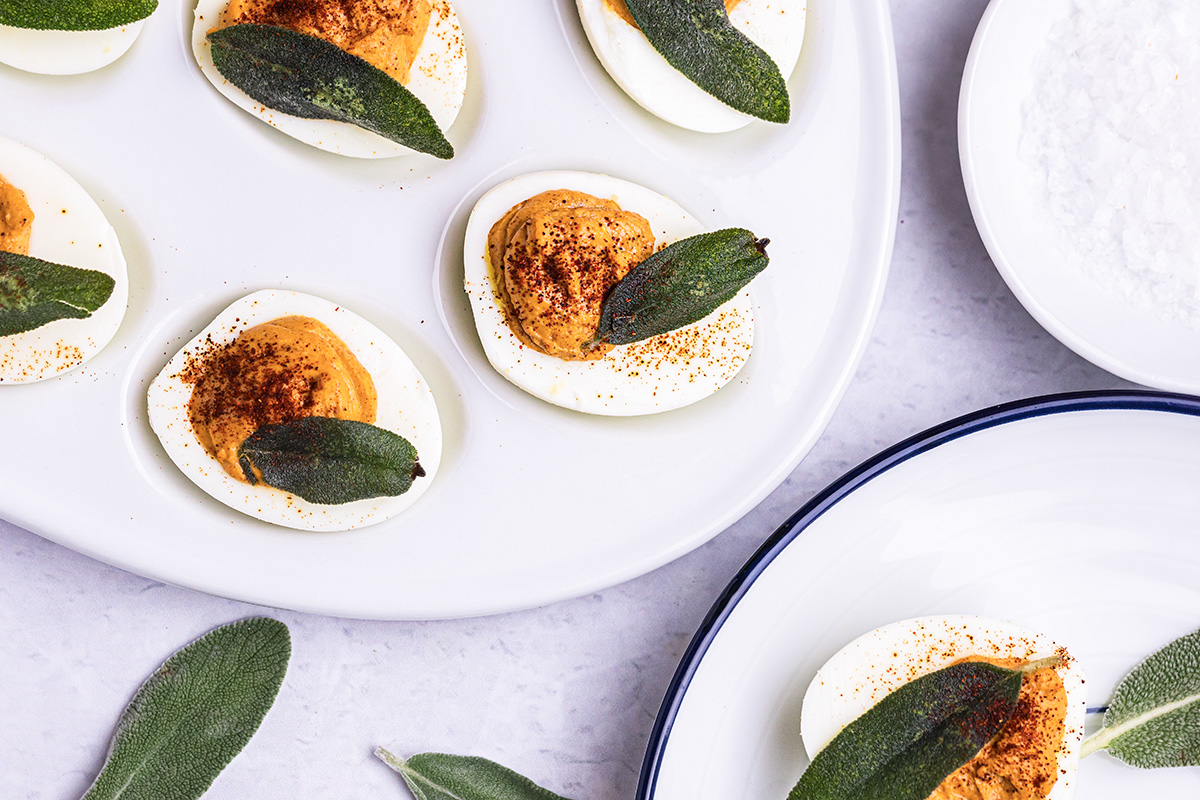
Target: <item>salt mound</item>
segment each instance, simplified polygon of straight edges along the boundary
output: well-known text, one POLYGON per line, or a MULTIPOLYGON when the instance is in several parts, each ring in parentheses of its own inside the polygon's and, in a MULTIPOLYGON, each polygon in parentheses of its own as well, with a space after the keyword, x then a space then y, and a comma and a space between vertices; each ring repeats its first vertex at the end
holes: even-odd
POLYGON ((1055 27, 1036 64, 1037 88, 1026 105, 1020 154, 1036 175, 1035 195, 1043 202, 1075 269, 1144 309, 1155 309, 1171 320, 1200 330, 1200 75, 1200 48, 1194 43, 1200 31, 1200 3, 1195 0, 1076 0, 1072 14, 1055 27))

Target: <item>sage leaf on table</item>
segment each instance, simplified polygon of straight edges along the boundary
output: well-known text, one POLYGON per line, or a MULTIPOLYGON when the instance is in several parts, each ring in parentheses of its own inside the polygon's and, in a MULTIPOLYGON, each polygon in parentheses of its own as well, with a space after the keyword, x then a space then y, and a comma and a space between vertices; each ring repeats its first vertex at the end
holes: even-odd
POLYGON ((432 753, 418 754, 406 759, 399 758, 383 748, 376 748, 375 755, 392 769, 399 773, 417 800, 566 800, 560 796, 535 784, 527 778, 499 764, 483 758, 432 753))
POLYGON ((208 33, 213 63, 220 74, 255 100, 275 110, 298 117, 340 121, 361 127, 412 149, 444 159, 452 158, 454 151, 425 105, 402 84, 364 59, 319 38, 277 26, 243 22, 208 33))
POLYGON ((176 652, 144 682, 119 719, 106 762, 83 800, 196 800, 206 791, 220 772, 249 741, 273 703, 284 678, 291 648, 289 631, 283 623, 267 618, 251 618, 217 628, 176 652))
POLYGON ((700 320, 733 297, 770 263, 765 251, 769 240, 756 238, 750 231, 742 229, 725 229, 679 240, 658 251, 634 267, 610 292, 603 304, 595 341, 611 344, 628 344, 681 328, 700 320))
POLYGON ((0 250, 0 336, 7 336, 32 330, 54 321, 66 318, 81 319, 89 317, 109 299, 115 286, 114 278, 102 272, 57 264, 25 255, 0 250))
POLYGON ((158 0, 1 0, 0 5, 0 24, 27 29, 80 31, 85 30, 101 30, 122 26, 145 18, 151 15, 158 5, 158 0))
POLYGON ((789 794, 789 800, 924 800, 951 774, 972 759, 1003 727, 1015 711, 1024 674, 1046 663, 1038 662, 1014 671, 984 662, 966 662, 949 666, 902 685, 841 731, 816 757, 789 794))
POLYGON ((1104 748, 1113 756, 1135 767, 1152 768, 1200 765, 1200 630, 1174 641, 1141 662, 1118 686, 1103 718, 1103 727, 1084 743, 1082 751, 1085 756, 1104 748))
POLYGON ((790 100, 785 79, 771 57, 730 22, 723 0, 626 0, 627 9, 651 45, 677 70, 702 89, 734 109, 771 122, 786 123, 790 117, 790 100))
POLYGON ((259 482, 290 492, 312 503, 337 504, 384 496, 395 496, 407 492, 415 479, 425 475, 414 446, 402 436, 367 423, 324 417, 308 417, 290 422, 262 426, 243 442, 238 451, 239 462, 247 480, 252 484, 259 482))

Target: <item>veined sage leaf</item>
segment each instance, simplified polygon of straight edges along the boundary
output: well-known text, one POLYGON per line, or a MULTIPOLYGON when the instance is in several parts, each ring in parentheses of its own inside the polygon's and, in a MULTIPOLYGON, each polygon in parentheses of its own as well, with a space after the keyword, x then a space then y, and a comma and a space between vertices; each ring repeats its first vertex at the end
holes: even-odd
POLYGON ((323 417, 309 417, 286 423, 262 426, 244 441, 239 449, 239 461, 247 479, 252 484, 259 481, 319 504, 338 504, 382 496, 395 496, 408 492, 414 479, 425 475, 414 446, 403 437, 379 427, 362 422, 323 417))
POLYGON ((966 662, 949 666, 904 684, 842 730, 815 758, 789 795, 788 800, 924 800, 951 774, 972 759, 1003 727, 1016 709, 1024 670, 1011 670, 983 662, 966 662))
POLYGON ((220 74, 254 99, 275 110, 298 117, 342 121, 369 130, 412 149, 446 160, 455 153, 424 104, 401 83, 365 60, 319 38, 277 26, 243 22, 209 33, 213 63, 220 74))
POLYGON ((1085 755, 1106 748, 1111 755, 1135 767, 1146 768, 1200 766, 1200 630, 1174 641, 1141 662, 1118 686, 1103 719, 1103 728, 1084 743, 1081 754, 1085 755))
POLYGON ((249 741, 273 703, 284 678, 291 649, 289 631, 283 623, 267 618, 251 618, 220 627, 176 652, 145 681, 120 717, 104 767, 82 800, 194 800, 200 797, 224 768, 249 741))
POLYGON ((736 110, 771 122, 786 123, 790 117, 790 102, 786 82, 772 58, 730 22, 723 0, 625 0, 628 10, 647 40, 676 69, 702 89, 736 110))
POLYGON ((374 755, 401 775, 416 800, 566 800, 560 796, 535 784, 527 778, 501 765, 483 758, 431 753, 415 755, 404 760, 381 748, 377 748, 374 755))
POLYGON ((634 267, 612 290, 603 303, 600 321, 595 340, 612 344, 627 344, 648 338, 695 323, 732 298, 769 263, 765 248, 770 240, 756 238, 750 231, 742 229, 725 229, 680 240, 660 250, 634 267))
POLYGON ((81 319, 89 317, 109 299, 115 285, 114 278, 102 272, 57 264, 25 255, 0 251, 0 336, 12 335, 35 329, 56 320, 67 318, 81 319))
POLYGON ((27 29, 80 31, 85 30, 101 30, 125 25, 149 17, 158 6, 158 0, 3 0, 0 4, 0 24, 27 29))

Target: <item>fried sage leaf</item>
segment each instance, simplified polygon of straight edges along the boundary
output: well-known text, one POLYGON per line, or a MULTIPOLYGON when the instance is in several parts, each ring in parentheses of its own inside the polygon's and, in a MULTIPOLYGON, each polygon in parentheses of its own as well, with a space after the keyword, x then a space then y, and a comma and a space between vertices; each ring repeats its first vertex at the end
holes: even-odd
POLYGON ((290 635, 285 624, 269 618, 250 618, 218 628, 176 652, 146 680, 121 715, 103 768, 82 800, 194 800, 200 797, 255 733, 275 699, 284 678, 291 650, 290 635))
POLYGON ((771 122, 786 123, 790 117, 790 102, 786 82, 772 58, 730 22, 723 0, 626 0, 627 9, 651 45, 677 70, 702 89, 736 110, 771 122))
POLYGON ((595 340, 611 344, 628 344, 686 326, 700 320, 733 297, 769 264, 765 249, 770 240, 757 240, 752 233, 743 229, 727 229, 678 240, 638 264, 612 289, 602 306, 601 317, 595 340))
POLYGON ((238 450, 239 462, 250 484, 260 481, 318 504, 338 504, 382 496, 396 496, 409 491, 414 479, 425 475, 414 446, 401 436, 368 423, 324 417, 309 417, 286 423, 262 426, 244 441, 238 450))
POLYGON ((376 748, 375 756, 400 774, 417 800, 566 800, 560 796, 535 784, 527 778, 501 765, 483 758, 431 753, 415 755, 404 760, 381 748, 376 748))
POLYGON ((0 24, 27 29, 80 31, 85 30, 101 30, 125 25, 149 17, 158 6, 158 0, 1 0, 0 5, 0 24))
POLYGON ((66 318, 81 319, 89 317, 107 301, 113 292, 115 282, 112 277, 100 271, 76 268, 10 252, 0 251, 0 336, 7 336, 32 330, 57 320, 66 318))
POLYGON ((925 800, 944 779, 973 758, 1004 726, 1015 710, 1025 669, 1011 670, 983 662, 969 662, 952 665, 904 684, 842 730, 816 757, 790 793, 788 800, 925 800))
POLYGON ((208 33, 213 62, 220 74, 254 99, 275 110, 302 118, 334 120, 354 124, 412 149, 448 160, 455 153, 425 105, 403 85, 369 62, 317 37, 270 25, 242 23, 208 33))
POLYGON ((1083 744, 1083 756, 1104 748, 1113 756, 1135 767, 1146 768, 1200 766, 1200 630, 1174 641, 1141 662, 1118 686, 1103 719, 1103 727, 1083 744))

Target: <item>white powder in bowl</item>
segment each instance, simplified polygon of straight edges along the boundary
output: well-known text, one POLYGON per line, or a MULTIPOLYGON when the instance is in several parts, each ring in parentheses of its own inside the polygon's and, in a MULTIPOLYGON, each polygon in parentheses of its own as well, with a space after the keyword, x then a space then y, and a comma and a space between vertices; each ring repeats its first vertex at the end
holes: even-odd
POLYGON ((1048 220, 1066 246, 1072 267, 1141 308, 1158 310, 1167 320, 1200 329, 1200 0, 1075 0, 1070 16, 1056 25, 1036 64, 1037 87, 1026 107, 1020 154, 1036 175, 1036 189, 1049 211, 1048 220))

